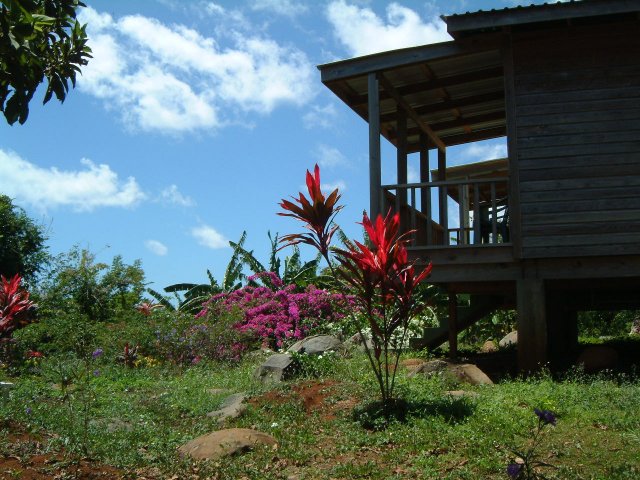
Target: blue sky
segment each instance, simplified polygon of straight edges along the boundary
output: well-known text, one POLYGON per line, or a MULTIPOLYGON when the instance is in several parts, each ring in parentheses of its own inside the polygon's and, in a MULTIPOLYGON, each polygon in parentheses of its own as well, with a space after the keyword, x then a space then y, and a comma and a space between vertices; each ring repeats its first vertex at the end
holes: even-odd
MULTIPOLYGON (((174 282, 205 282, 207 267, 220 279, 231 254, 227 240, 237 240, 245 229, 248 233, 247 246, 266 264, 269 244, 266 231, 283 234, 299 229, 292 219, 277 216, 279 199, 295 194, 303 187, 305 170, 319 162, 325 188, 340 187, 346 207, 337 220, 350 236, 360 236, 361 211, 368 206, 368 126, 322 85, 316 65, 384 50, 449 40, 439 14, 533 3, 508 0, 367 1, 345 0, 322 1, 268 0, 241 1, 169 0, 85 0, 89 8, 83 9, 94 57, 63 105, 53 101, 41 107, 42 92, 36 93, 27 124, 10 126, 0 121, 0 189, 47 228, 50 251, 56 255, 78 245, 96 252, 99 261, 109 262, 118 253, 129 263, 140 258, 148 280, 156 290, 174 282)), ((448 160, 453 164, 502 157, 506 150, 502 140, 451 149, 448 160)), ((394 183, 394 150, 383 139, 383 156, 391 160, 383 172, 383 183, 394 183)), ((416 159, 410 159, 409 177, 417 175, 416 159)))

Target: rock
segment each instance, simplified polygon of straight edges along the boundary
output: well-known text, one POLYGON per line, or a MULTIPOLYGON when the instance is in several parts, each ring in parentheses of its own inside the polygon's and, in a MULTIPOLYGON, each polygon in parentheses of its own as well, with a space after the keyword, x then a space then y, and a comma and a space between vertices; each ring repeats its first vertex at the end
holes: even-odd
POLYGON ((241 393, 237 393, 229 396, 225 399, 218 410, 207 413, 207 417, 213 418, 217 418, 217 422, 220 424, 230 418, 237 418, 246 410, 247 406, 243 403, 246 397, 241 393))
POLYGON ((444 371, 447 368, 448 364, 446 361, 437 359, 425 362, 409 369, 408 377, 412 377, 418 374, 432 375, 433 374, 444 371))
POLYGON ((401 361, 401 365, 410 370, 412 370, 422 365, 427 362, 423 359, 417 358, 410 358, 401 361))
POLYGON ((640 335, 640 316, 634 319, 630 330, 629 335, 640 335))
POLYGON ((498 348, 496 344, 493 340, 487 340, 483 345, 480 350, 483 353, 490 353, 495 352, 499 349, 498 348))
POLYGON ((508 347, 512 345, 517 345, 517 340, 518 336, 517 331, 512 331, 504 337, 499 341, 499 347, 503 348, 508 347))
POLYGON ((328 335, 318 335, 314 336, 308 337, 293 344, 288 350, 290 352, 303 353, 309 355, 321 355, 329 351, 338 351, 342 346, 342 342, 334 336, 328 335))
POLYGON ((262 365, 258 366, 254 374, 255 378, 259 379, 264 382, 270 381, 275 382, 279 382, 292 377, 295 369, 294 362, 292 356, 287 353, 283 354, 275 354, 268 358, 262 365))
POLYGON ((494 385, 493 381, 479 368, 473 364, 449 364, 447 367, 447 371, 453 375, 459 381, 473 385, 494 385))
POLYGON ((189 442, 178 448, 179 453, 184 456, 188 456, 197 460, 216 460, 228 456, 241 453, 252 449, 257 446, 262 445, 274 446, 277 445, 276 439, 270 435, 252 429, 234 428, 213 432, 199 437, 189 442))
POLYGON ((603 345, 596 345, 585 348, 579 356, 576 362, 578 365, 582 364, 585 372, 594 372, 605 369, 612 369, 617 366, 619 358, 618 352, 614 348, 603 345))

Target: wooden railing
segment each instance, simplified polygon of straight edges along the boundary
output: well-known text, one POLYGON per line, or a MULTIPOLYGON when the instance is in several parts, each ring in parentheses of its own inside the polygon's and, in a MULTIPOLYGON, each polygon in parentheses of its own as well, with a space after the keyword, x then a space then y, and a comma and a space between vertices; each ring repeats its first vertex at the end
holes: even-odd
POLYGON ((422 246, 489 245, 501 244, 510 242, 508 200, 508 178, 484 178, 482 179, 427 182, 421 183, 388 185, 382 186, 382 211, 386 212, 389 208, 400 213, 402 231, 415 230, 412 236, 411 245, 418 247, 422 246), (438 212, 437 218, 432 214, 438 212))

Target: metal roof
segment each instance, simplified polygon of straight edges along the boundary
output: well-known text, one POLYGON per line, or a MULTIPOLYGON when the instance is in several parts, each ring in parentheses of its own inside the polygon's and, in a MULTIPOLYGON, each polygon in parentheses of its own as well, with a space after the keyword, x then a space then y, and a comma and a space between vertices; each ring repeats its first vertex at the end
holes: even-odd
POLYGON ((465 35, 495 31, 507 27, 523 26, 535 23, 583 20, 594 17, 640 12, 640 0, 573 0, 566 2, 547 3, 524 6, 509 7, 502 9, 482 10, 460 14, 455 14, 441 17, 447 24, 448 33, 455 38, 460 38, 465 35))

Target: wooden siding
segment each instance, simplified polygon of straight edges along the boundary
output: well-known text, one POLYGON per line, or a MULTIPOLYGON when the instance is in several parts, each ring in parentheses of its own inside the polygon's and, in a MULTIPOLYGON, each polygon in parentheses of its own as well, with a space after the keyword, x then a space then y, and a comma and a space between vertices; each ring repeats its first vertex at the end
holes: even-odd
POLYGON ((512 174, 517 175, 519 190, 519 214, 522 258, 568 257, 600 255, 640 254, 640 34, 640 21, 634 20, 616 24, 571 26, 543 31, 513 33, 513 51, 517 150, 517 165, 512 174))

